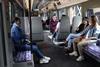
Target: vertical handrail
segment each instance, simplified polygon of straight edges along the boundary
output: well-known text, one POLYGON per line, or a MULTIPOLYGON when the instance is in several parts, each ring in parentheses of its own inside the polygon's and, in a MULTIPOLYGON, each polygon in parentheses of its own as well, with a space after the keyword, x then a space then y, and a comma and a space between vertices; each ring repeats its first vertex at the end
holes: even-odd
POLYGON ((31 0, 29 0, 29 17, 30 29, 30 40, 32 43, 32 28, 31 17, 31 0))
POLYGON ((54 6, 56 10, 58 19, 59 21, 59 9, 58 11, 57 6, 54 2, 54 6))

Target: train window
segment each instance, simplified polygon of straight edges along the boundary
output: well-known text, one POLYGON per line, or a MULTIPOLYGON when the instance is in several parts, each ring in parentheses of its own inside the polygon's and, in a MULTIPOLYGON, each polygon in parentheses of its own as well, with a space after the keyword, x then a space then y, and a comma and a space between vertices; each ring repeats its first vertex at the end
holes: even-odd
POLYGON ((93 9, 88 9, 87 12, 87 17, 91 17, 90 16, 94 15, 94 13, 93 9))
POLYGON ((0 53, 2 54, 0 55, 0 65, 2 65, 4 63, 4 65, 7 65, 7 62, 6 62, 6 51, 5 51, 5 46, 4 43, 5 41, 4 41, 4 35, 3 35, 4 33, 3 33, 3 15, 2 15, 2 6, 0 2, 0 53), (2 60, 3 59, 3 60, 2 60), (1 61, 2 61, 2 62, 1 61), (3 61, 4 61, 4 62, 3 61))
POLYGON ((97 16, 97 20, 100 26, 100 12, 96 12, 95 15, 97 16))

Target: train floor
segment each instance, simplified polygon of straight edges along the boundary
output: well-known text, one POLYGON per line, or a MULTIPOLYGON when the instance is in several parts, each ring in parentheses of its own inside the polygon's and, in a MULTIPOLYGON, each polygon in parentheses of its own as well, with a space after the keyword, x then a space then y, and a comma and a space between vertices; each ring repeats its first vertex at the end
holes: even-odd
POLYGON ((81 62, 77 62, 75 59, 77 58, 75 57, 66 55, 63 48, 58 47, 53 44, 47 36, 48 36, 48 32, 44 32, 44 42, 40 43, 38 43, 40 50, 47 56, 51 57, 51 59, 50 63, 46 64, 39 64, 38 59, 37 60, 35 56, 35 67, 100 67, 100 63, 99 63, 93 59, 87 56, 86 55, 86 59, 85 60, 81 62))

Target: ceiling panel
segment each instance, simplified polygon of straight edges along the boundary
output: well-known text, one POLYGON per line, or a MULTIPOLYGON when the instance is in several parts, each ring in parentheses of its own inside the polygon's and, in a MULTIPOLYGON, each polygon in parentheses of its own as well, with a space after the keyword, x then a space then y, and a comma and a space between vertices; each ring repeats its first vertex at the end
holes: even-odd
POLYGON ((82 3, 87 1, 89 0, 59 0, 61 4, 62 5, 57 6, 58 9, 71 6, 77 4, 82 3))

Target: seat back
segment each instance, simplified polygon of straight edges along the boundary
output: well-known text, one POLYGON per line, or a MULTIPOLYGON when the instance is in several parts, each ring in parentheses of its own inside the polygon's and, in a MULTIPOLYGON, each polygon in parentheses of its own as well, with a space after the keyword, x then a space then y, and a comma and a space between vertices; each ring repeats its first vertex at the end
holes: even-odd
POLYGON ((56 40, 62 40, 66 39, 66 37, 70 32, 70 21, 68 16, 62 16, 61 21, 60 28, 56 36, 56 40))
POLYGON ((36 41, 43 40, 44 39, 43 36, 43 31, 41 19, 40 17, 32 17, 32 39, 36 41))
MULTIPOLYGON (((44 39, 43 36, 43 31, 41 19, 40 17, 31 17, 32 25, 32 37, 33 41, 40 41, 44 39)), ((30 34, 30 29, 29 18, 28 17, 24 17, 24 24, 25 32, 26 34, 30 34)))
POLYGON ((82 17, 80 16, 75 16, 74 18, 73 16, 72 28, 71 32, 73 32, 73 34, 82 22, 82 17))

